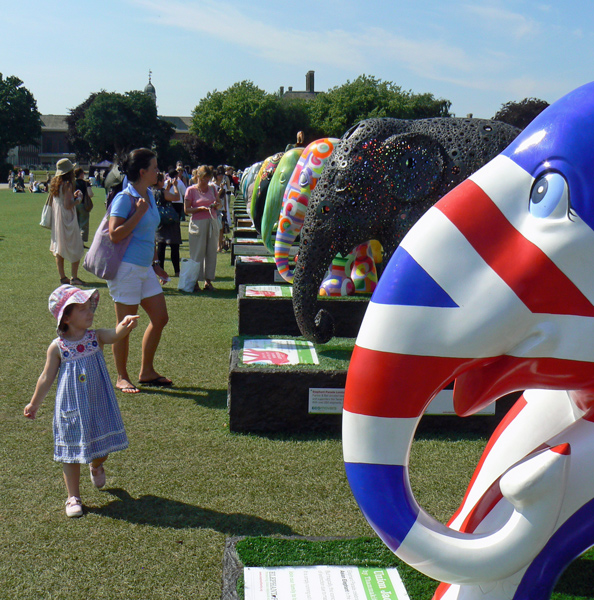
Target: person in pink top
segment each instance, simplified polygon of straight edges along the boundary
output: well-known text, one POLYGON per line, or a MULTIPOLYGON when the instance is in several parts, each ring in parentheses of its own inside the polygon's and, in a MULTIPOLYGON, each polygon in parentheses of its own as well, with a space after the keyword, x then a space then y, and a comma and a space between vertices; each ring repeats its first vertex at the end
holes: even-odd
POLYGON ((200 265, 198 279, 194 291, 200 291, 199 281, 205 281, 204 290, 213 290, 212 281, 215 277, 219 231, 220 227, 217 212, 221 205, 220 200, 215 189, 209 183, 213 174, 209 166, 200 166, 196 172, 197 183, 189 187, 186 191, 184 199, 184 208, 187 215, 192 216, 188 227, 190 258, 200 265))

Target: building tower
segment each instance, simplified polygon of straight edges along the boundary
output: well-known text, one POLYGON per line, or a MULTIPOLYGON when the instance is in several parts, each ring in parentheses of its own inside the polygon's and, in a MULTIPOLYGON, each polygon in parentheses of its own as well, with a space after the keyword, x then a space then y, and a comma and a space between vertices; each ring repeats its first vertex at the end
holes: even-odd
POLYGON ((150 96, 153 100, 156 106, 156 92, 155 88, 152 83, 151 80, 152 71, 150 69, 149 71, 149 79, 148 83, 145 87, 144 89, 144 93, 150 96))

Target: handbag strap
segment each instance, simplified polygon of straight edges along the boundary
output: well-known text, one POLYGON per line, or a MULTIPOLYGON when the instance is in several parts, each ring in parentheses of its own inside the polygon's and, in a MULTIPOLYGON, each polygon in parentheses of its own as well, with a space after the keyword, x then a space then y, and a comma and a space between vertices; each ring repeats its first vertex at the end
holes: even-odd
MULTIPOLYGON (((132 210, 129 215, 128 218, 130 218, 135 210, 135 198, 132 194, 123 191, 119 193, 121 193, 129 196, 131 200, 131 206, 132 210)), ((115 200, 115 197, 110 204, 109 209, 109 216, 111 216, 111 209, 113 205, 113 200, 115 200)))

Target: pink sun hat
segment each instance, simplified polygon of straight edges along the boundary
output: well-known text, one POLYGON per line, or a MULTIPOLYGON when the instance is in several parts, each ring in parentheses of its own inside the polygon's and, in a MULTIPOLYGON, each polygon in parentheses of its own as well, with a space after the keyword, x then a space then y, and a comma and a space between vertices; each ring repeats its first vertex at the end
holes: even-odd
POLYGON ((83 290, 72 285, 64 284, 52 292, 49 299, 49 311, 56 319, 59 326, 66 307, 71 304, 83 304, 90 300, 92 310, 95 311, 99 300, 99 292, 97 289, 83 290))

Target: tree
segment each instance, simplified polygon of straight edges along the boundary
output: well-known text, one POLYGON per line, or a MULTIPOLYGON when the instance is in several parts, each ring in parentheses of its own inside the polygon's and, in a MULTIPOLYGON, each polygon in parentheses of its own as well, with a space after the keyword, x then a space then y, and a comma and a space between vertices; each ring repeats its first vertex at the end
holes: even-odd
POLYGON ((92 93, 85 101, 70 111, 65 120, 68 127, 67 138, 69 145, 77 156, 79 160, 90 160, 93 153, 89 144, 82 136, 78 128, 78 125, 84 117, 87 110, 92 104, 99 93, 92 93))
POLYGON ((256 86, 250 81, 242 81, 233 85, 223 92, 215 91, 207 94, 193 110, 191 132, 218 153, 226 157, 226 161, 239 167, 248 165, 262 158, 283 150, 289 141, 293 141, 296 133, 296 123, 301 119, 307 119, 307 114, 299 104, 284 103, 277 95, 267 93, 256 86))
POLYGON ((180 161, 185 165, 192 163, 190 152, 183 141, 175 139, 169 141, 168 146, 166 149, 158 151, 158 160, 159 168, 163 171, 168 170, 175 167, 176 163, 180 161))
POLYGON ((372 76, 362 75, 355 80, 336 87, 325 93, 318 94, 311 103, 309 111, 311 124, 318 136, 340 137, 351 127, 361 120, 378 117, 388 117, 404 119, 412 119, 449 116, 450 101, 435 99, 431 93, 417 94, 406 92, 392 82, 384 82, 372 76))
POLYGON ((23 86, 23 82, 15 76, 9 76, 5 80, 0 72, 0 163, 4 161, 10 149, 18 145, 38 144, 41 133, 41 117, 35 99, 29 90, 23 86))
POLYGON ((204 164, 213 165, 217 165, 223 163, 228 155, 223 153, 222 151, 215 151, 211 145, 205 142, 196 135, 192 133, 184 140, 183 144, 188 152, 190 159, 189 161, 191 165, 200 165, 204 164))
POLYGON ((119 158, 134 148, 141 147, 155 148, 157 152, 166 150, 175 130, 171 124, 158 118, 156 107, 152 99, 142 91, 132 91, 125 94, 109 93, 103 90, 93 94, 79 106, 71 110, 67 120, 68 124, 69 138, 74 147, 80 150, 82 158, 91 158, 112 160, 115 154, 119 158))
POLYGON ((536 98, 526 98, 519 102, 510 102, 503 104, 500 110, 494 115, 493 120, 501 121, 515 126, 521 129, 523 129, 540 113, 550 105, 547 102, 536 98))

